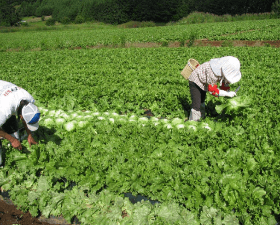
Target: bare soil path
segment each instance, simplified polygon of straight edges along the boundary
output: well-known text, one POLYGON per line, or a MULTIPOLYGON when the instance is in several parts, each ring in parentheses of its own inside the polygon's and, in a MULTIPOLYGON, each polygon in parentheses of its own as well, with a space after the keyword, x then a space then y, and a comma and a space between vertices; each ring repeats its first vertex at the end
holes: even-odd
MULTIPOLYGON (((272 47, 279 48, 280 46, 280 40, 268 41, 264 41, 256 40, 258 41, 236 40, 231 40, 215 41, 211 41, 206 39, 202 39, 200 40, 195 40, 192 44, 191 46, 198 47, 253 47, 272 47)), ((101 45, 103 44, 92 46, 88 46, 85 48, 89 49, 112 48, 156 48, 164 46, 166 47, 173 48, 184 47, 188 47, 189 41, 187 40, 184 45, 184 46, 179 42, 169 42, 166 46, 161 43, 152 42, 138 43, 127 43, 124 45, 120 44, 110 45, 101 45)), ((6 52, 18 52, 24 50, 21 48, 11 48, 6 50, 6 52)), ((75 46, 68 48, 74 50, 83 49, 82 47, 78 46, 75 46)), ((38 48, 30 49, 30 51, 40 51, 42 50, 39 46, 38 48)), ((51 47, 50 50, 54 50, 51 47)))
MULTIPOLYGON (((206 39, 202 39, 200 40, 195 40, 192 45, 192 46, 199 47, 203 47, 207 46, 212 47, 269 47, 267 46, 276 47, 280 47, 280 40, 270 41, 264 41, 256 40, 258 41, 237 40, 233 40, 211 41, 206 39)), ((111 45, 103 46, 105 45, 88 46, 88 48, 105 48, 120 47, 131 48, 129 47, 148 48, 152 48, 161 47, 162 45, 161 43, 147 42, 145 43, 126 43, 125 46, 115 46, 111 45)), ((178 42, 169 42, 167 47, 174 48, 178 47, 182 47, 180 42, 176 41, 178 42)), ((188 46, 189 41, 186 41, 184 47, 188 46)), ((81 47, 77 47, 74 49, 78 49, 81 47)))

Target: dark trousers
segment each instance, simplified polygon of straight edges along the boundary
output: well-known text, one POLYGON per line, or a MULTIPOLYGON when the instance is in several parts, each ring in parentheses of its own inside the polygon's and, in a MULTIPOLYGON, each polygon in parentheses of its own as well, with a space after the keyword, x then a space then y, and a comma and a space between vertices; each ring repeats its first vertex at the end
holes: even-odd
POLYGON ((197 85, 193 82, 189 81, 190 92, 191 94, 192 104, 192 108, 196 110, 196 111, 200 111, 200 105, 205 102, 206 95, 206 91, 203 90, 197 85))
POLYGON ((17 119, 15 115, 11 116, 5 123, 5 124, 2 125, 2 130, 9 134, 13 134, 14 132, 18 131, 18 123, 17 119))

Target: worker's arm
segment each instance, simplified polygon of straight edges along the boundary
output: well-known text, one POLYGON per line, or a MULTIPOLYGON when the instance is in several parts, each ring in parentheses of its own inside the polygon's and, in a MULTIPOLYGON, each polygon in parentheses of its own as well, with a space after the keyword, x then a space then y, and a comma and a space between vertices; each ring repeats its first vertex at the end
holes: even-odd
POLYGON ((1 129, 0 130, 0 137, 2 137, 6 139, 11 143, 12 147, 17 149, 22 150, 22 146, 19 140, 18 140, 7 133, 1 129))
POLYGON ((30 148, 32 144, 38 144, 34 139, 31 132, 28 128, 26 123, 22 116, 20 116, 20 118, 23 124, 28 135, 28 138, 27 138, 30 148))
POLYGON ((209 84, 208 87, 208 92, 214 96, 217 97, 232 97, 236 96, 236 93, 233 91, 227 91, 218 89, 217 85, 215 84, 216 85, 209 84))

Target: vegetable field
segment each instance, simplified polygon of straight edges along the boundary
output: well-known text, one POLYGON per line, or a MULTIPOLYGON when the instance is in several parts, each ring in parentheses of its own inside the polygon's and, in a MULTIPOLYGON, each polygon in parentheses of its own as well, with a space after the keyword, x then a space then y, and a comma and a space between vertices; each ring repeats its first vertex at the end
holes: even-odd
POLYGON ((5 143, 6 164, 0 170, 0 187, 10 191, 11 198, 16 205, 36 217, 40 211, 45 217, 62 215, 70 222, 75 215, 84 224, 265 224, 276 224, 280 219, 280 162, 279 121, 280 117, 279 100, 280 49, 270 47, 233 47, 215 48, 207 47, 185 48, 145 48, 91 49, 47 51, 0 52, 0 69, 1 79, 10 81, 29 91, 34 97, 42 113, 39 130, 34 135, 39 144, 30 148, 27 141, 23 141, 24 148, 22 152, 13 149, 5 143), (234 90, 241 85, 236 102, 231 102, 225 98, 216 98, 208 94, 206 100, 206 119, 199 123, 183 122, 189 115, 191 102, 188 83, 180 74, 188 59, 194 58, 201 62, 227 55, 231 55, 240 58, 242 77, 240 83, 230 86, 234 90), (124 195, 125 193, 140 194, 161 203, 151 204, 148 200, 132 204, 124 195), (151 110, 153 117, 144 116, 147 109, 151 110))
POLYGON ((63 29, 55 31, 33 31, 4 33, 0 33, 0 51, 8 51, 11 49, 28 50, 32 49, 34 50, 39 49, 46 50, 72 48, 79 47, 85 49, 89 47, 101 45, 123 45, 126 43, 133 43, 138 42, 142 43, 148 42, 165 43, 177 41, 181 42, 189 39, 193 37, 196 39, 223 40, 280 40, 280 29, 279 31, 280 24, 279 19, 273 19, 269 20, 244 21, 236 22, 225 22, 201 24, 180 25, 159 27, 151 27, 135 29, 78 29, 63 29))

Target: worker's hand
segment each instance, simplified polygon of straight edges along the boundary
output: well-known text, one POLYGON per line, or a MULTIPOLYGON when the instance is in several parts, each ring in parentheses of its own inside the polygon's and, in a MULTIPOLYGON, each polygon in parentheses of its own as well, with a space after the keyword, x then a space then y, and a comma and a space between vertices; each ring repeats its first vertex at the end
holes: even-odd
POLYGON ((22 146, 19 140, 15 138, 14 138, 12 142, 11 143, 12 147, 19 150, 22 150, 22 146))
POLYGON ((226 97, 232 97, 236 96, 236 93, 233 91, 228 92, 223 90, 219 90, 219 96, 226 97))
POLYGON ((236 96, 236 92, 232 91, 228 92, 228 96, 227 94, 228 97, 232 97, 236 96))
POLYGON ((35 144, 33 145, 38 144, 34 139, 32 136, 33 135, 28 135, 28 138, 27 138, 30 148, 32 144, 35 144))

